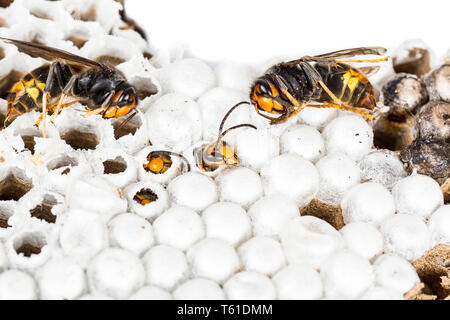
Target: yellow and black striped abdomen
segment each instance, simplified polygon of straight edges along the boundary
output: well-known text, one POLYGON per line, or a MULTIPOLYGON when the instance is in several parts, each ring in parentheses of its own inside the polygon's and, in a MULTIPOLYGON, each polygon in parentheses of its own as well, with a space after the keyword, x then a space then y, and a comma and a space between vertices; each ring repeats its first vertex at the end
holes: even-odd
POLYGON ((43 92, 49 69, 49 65, 45 65, 38 68, 27 74, 13 86, 8 97, 7 121, 10 122, 22 114, 29 112, 35 109, 39 111, 41 109, 42 105, 41 106, 43 92))
MULTIPOLYGON (((376 106, 375 91, 372 85, 364 74, 348 65, 340 63, 341 64, 329 65, 317 65, 316 68, 321 74, 325 84, 336 97, 347 106, 358 108, 363 108, 371 110, 376 106)), ((327 93, 323 91, 321 94, 320 100, 329 102, 333 102, 327 93)))

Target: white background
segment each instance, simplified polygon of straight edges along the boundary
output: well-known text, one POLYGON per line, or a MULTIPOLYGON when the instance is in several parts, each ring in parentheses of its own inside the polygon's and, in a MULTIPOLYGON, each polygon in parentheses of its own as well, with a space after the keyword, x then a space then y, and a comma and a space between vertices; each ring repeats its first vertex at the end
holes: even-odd
POLYGON ((394 49, 405 40, 419 38, 431 47, 438 57, 443 56, 450 47, 450 0, 378 0, 374 1, 340 0, 304 1, 282 0, 125 0, 127 14, 146 30, 151 49, 167 48, 176 44, 186 45, 191 55, 212 62, 225 59, 248 63, 257 63, 279 57, 323 53, 327 51, 362 46, 383 46, 389 49, 394 49))

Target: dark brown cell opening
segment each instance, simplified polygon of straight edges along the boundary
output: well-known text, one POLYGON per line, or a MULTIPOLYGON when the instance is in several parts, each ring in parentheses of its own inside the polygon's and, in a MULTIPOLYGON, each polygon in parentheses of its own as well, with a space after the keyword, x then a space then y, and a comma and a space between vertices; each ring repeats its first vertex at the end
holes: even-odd
POLYGON ((418 134, 416 121, 413 115, 402 110, 398 110, 394 109, 383 115, 377 120, 373 127, 374 137, 374 145, 379 149, 388 149, 394 151, 402 150, 407 147, 416 139, 418 134))
POLYGON ((34 254, 40 254, 43 247, 47 244, 45 238, 43 234, 38 232, 31 233, 25 233, 20 237, 14 240, 13 246, 17 254, 22 254, 26 257, 30 257, 34 254))
MULTIPOLYGON (((6 100, 13 86, 22 78, 23 74, 23 73, 16 70, 11 70, 8 74, 0 78, 0 98, 4 99, 6 100)), ((4 57, 3 48, 2 51, 3 55, 2 59, 4 57)))
MULTIPOLYGON (((126 120, 126 119, 129 115, 128 114, 116 120, 112 123, 114 129, 114 133, 115 139, 118 139, 129 134, 130 134, 134 135, 138 129, 142 126, 142 121, 140 118, 139 113, 135 116, 129 121, 119 130, 118 129, 122 122, 126 120)), ((135 111, 130 111, 133 112, 135 111)))
POLYGON ((58 203, 56 199, 51 195, 45 195, 43 200, 41 204, 37 205, 36 207, 30 210, 30 214, 31 216, 40 220, 43 220, 49 223, 55 223, 56 221, 56 215, 53 214, 51 210, 58 203))
MULTIPOLYGON (((94 5, 91 5, 86 11, 82 12, 79 16, 79 20, 86 21, 96 21, 97 15, 96 9, 94 5)), ((77 18, 76 16, 75 18, 77 18)))
POLYGON ((150 79, 142 77, 138 77, 133 81, 132 85, 135 87, 139 100, 142 100, 157 93, 158 93, 158 88, 150 79))
POLYGON ((60 136, 61 138, 75 150, 88 149, 92 150, 96 148, 99 143, 99 139, 95 133, 87 131, 82 131, 78 129, 70 129, 60 136))
POLYGON ((15 0, 0 0, 0 7, 5 8, 9 7, 9 5, 15 0))
POLYGON ((1 46, 0 48, 0 60, 4 58, 5 56, 4 50, 1 46))
POLYGON ((42 134, 38 133, 37 134, 33 134, 27 135, 29 134, 23 135, 21 136, 22 140, 23 140, 25 149, 26 149, 30 150, 33 155, 35 151, 35 145, 36 143, 34 138, 37 137, 42 137, 42 134))
POLYGON ((24 195, 32 189, 33 185, 30 178, 29 180, 23 173, 17 171, 15 172, 10 172, 0 183, 0 200, 12 200, 16 201, 23 197, 24 195))
POLYGON ((8 219, 12 216, 12 212, 9 212, 7 208, 0 208, 0 228, 5 228, 5 229, 10 227, 12 226, 8 224, 8 219))
POLYGON ((74 35, 72 35, 67 37, 66 36, 65 40, 70 41, 78 48, 81 49, 87 41, 87 39, 74 35))
POLYGON ((150 189, 146 188, 142 188, 139 192, 137 192, 133 198, 135 201, 142 205, 145 205, 152 202, 156 201, 158 198, 157 194, 155 193, 150 189))
POLYGON ((127 169, 127 164, 125 160, 120 156, 118 156, 114 159, 110 159, 103 162, 104 169, 104 173, 107 174, 117 174, 123 172, 127 169))

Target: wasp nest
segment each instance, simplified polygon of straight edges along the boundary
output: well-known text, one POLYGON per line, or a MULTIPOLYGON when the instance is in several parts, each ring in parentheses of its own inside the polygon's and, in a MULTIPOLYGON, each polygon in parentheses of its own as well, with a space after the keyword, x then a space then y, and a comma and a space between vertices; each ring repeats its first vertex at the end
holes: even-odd
MULTIPOLYGON (((251 107, 241 107, 228 118, 227 129, 243 123, 257 126, 231 131, 225 138, 227 147, 236 152, 239 165, 231 167, 215 162, 205 163, 203 150, 217 139, 220 123, 231 106, 249 97, 248 89, 261 67, 219 61, 215 68, 200 59, 184 56, 181 50, 161 50, 152 55, 148 53, 145 33, 125 12, 121 1, 65 1, 17 0, 1 2, 0 17, 2 36, 50 46, 115 67, 135 89, 139 100, 133 117, 106 118, 101 113, 87 116, 83 100, 63 109, 53 122, 46 119, 46 138, 37 123, 40 115, 38 108, 23 113, 0 130, 0 299, 156 299, 334 299, 401 299, 421 282, 428 287, 432 296, 443 298, 448 290, 435 283, 445 266, 433 266, 433 272, 424 271, 430 248, 450 241, 448 211, 449 144, 447 63, 433 69, 432 51, 418 43, 409 43, 393 57, 395 75, 382 84, 379 104, 386 108, 373 125, 359 115, 338 110, 305 108, 296 119, 272 126, 251 107), (214 170, 202 171, 203 164, 214 170)), ((0 40, 0 121, 3 126, 7 111, 8 94, 19 79, 42 65, 42 61, 17 50, 13 45, 0 40)), ((441 258, 442 249, 431 255, 441 258)))

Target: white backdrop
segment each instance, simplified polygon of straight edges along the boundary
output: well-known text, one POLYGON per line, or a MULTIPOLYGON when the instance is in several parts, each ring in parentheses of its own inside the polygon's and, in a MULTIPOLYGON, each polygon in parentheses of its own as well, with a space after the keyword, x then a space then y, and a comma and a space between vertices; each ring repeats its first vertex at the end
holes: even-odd
POLYGON ((225 59, 249 63, 256 63, 281 56, 298 56, 352 47, 378 45, 393 49, 406 39, 419 38, 431 47, 439 58, 450 48, 450 0, 381 0, 371 1, 343 0, 339 1, 325 0, 294 1, 290 0, 125 0, 127 13, 132 18, 146 30, 152 48, 166 48, 175 44, 185 44, 192 55, 212 62, 225 59))

